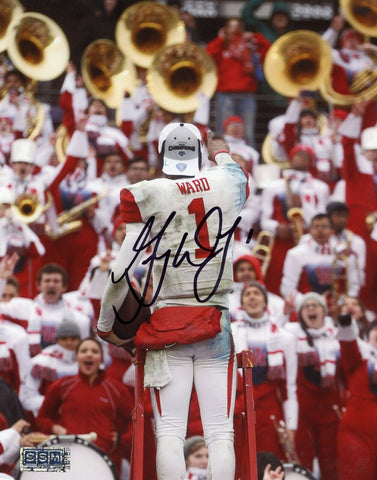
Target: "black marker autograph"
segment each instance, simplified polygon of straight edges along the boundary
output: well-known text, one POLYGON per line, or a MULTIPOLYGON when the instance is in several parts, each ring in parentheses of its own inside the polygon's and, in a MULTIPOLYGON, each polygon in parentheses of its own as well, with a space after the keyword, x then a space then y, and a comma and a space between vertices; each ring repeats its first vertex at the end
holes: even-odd
MULTIPOLYGON (((215 293, 221 280, 225 266, 227 255, 232 237, 242 217, 238 216, 233 225, 226 232, 222 232, 223 222, 221 207, 213 207, 206 214, 197 226, 194 235, 194 239, 196 244, 199 248, 208 252, 208 255, 200 261, 194 261, 191 256, 189 251, 184 250, 186 240, 189 234, 186 231, 182 236, 180 243, 170 265, 170 268, 178 268, 185 261, 189 264, 197 269, 193 282, 193 292, 196 300, 200 303, 206 303, 215 293), (221 263, 217 279, 211 291, 205 298, 201 298, 198 293, 198 282, 201 274, 209 263, 218 255, 222 256, 221 263), (217 216, 218 230, 215 237, 213 246, 203 245, 200 241, 202 228, 211 216, 217 216), (226 240, 223 247, 219 247, 219 241, 225 238, 226 240)), ((111 279, 113 283, 117 283, 125 279, 132 295, 139 304, 139 308, 131 320, 125 321, 121 319, 115 307, 113 307, 116 318, 123 323, 131 323, 137 316, 142 307, 149 307, 154 303, 160 292, 170 258, 172 253, 170 248, 161 254, 157 254, 159 246, 164 234, 176 215, 174 210, 167 219, 161 230, 155 236, 151 237, 151 233, 155 221, 155 217, 151 216, 146 223, 135 243, 132 250, 135 254, 130 263, 124 270, 123 274, 116 280, 113 272, 111 272, 111 279), (129 277, 129 272, 140 253, 149 247, 153 249, 148 257, 142 261, 141 265, 148 265, 145 285, 141 296, 134 290, 129 277), (153 297, 148 304, 144 301, 149 281, 151 277, 154 263, 157 261, 163 261, 161 276, 157 285, 154 285, 154 292, 153 297)), ((247 243, 249 243, 253 232, 251 228, 248 235, 247 243)))

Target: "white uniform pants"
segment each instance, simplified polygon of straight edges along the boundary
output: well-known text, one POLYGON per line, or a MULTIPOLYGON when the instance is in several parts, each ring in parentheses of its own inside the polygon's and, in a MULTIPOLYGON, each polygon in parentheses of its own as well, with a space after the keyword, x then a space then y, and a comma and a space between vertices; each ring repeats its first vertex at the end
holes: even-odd
POLYGON ((186 436, 188 412, 193 383, 194 383, 198 398, 204 435, 209 451, 209 480, 234 480, 235 464, 233 442, 233 415, 236 389, 237 367, 229 321, 229 313, 224 310, 221 319, 222 331, 215 338, 193 344, 174 346, 166 350, 169 369, 173 379, 162 389, 151 389, 152 404, 156 426, 157 446, 157 474, 159 480, 179 480, 184 479, 186 469, 183 452, 183 444, 186 436))

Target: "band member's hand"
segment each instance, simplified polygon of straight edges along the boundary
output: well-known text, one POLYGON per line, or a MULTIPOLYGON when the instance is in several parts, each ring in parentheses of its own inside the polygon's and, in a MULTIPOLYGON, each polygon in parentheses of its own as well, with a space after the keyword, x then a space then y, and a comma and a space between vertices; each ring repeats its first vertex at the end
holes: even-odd
POLYGON ((63 435, 67 434, 67 429, 62 426, 58 424, 54 424, 52 428, 52 433, 56 435, 63 435))
POLYGON ((14 429, 15 430, 20 434, 21 434, 26 431, 30 427, 30 423, 23 419, 20 419, 14 423, 10 428, 14 429))
POLYGON ((345 18, 341 15, 336 15, 332 20, 331 25, 330 25, 332 29, 338 32, 340 32, 344 27, 345 22, 345 18))
POLYGON ((275 469, 276 470, 271 470, 271 466, 269 463, 264 470, 263 480, 271 480, 280 479, 282 480, 284 477, 284 472, 280 466, 275 469))
POLYGON ((284 315, 289 315, 295 311, 296 310, 295 305, 296 292, 293 292, 289 294, 287 298, 285 298, 284 309, 283 311, 284 315))
POLYGON ((222 137, 215 137, 212 131, 208 129, 207 136, 207 142, 208 158, 213 161, 214 161, 213 155, 217 152, 220 151, 225 151, 229 153, 230 152, 230 148, 222 137))
POLYGON ((13 275, 14 269, 20 257, 18 253, 16 252, 15 252, 11 255, 7 255, 1 260, 0 265, 0 278, 7 280, 9 277, 13 275))
POLYGON ((76 123, 76 129, 80 131, 85 131, 86 126, 88 121, 88 116, 85 114, 81 114, 76 123))

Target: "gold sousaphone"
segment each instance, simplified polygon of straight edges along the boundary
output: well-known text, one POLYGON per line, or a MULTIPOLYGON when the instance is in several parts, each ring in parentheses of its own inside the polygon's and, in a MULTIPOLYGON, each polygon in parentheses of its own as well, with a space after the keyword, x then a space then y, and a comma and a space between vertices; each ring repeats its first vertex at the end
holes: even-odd
POLYGON ((128 59, 124 55, 113 41, 105 39, 100 39, 92 42, 88 45, 83 54, 81 62, 81 68, 84 82, 87 89, 93 97, 103 100, 109 108, 115 108, 119 107, 126 92, 132 94, 136 87, 137 78, 136 69, 133 63, 128 59))
POLYGON ((346 19, 354 29, 363 34, 370 37, 377 37, 377 4, 376 0, 340 0, 339 3, 340 8, 346 19))
POLYGON ((8 54, 14 66, 24 74, 33 79, 39 81, 45 81, 53 79, 63 73, 69 61, 70 51, 67 39, 61 28, 52 20, 48 17, 42 14, 34 12, 28 12, 17 16, 10 24, 7 31, 7 48, 8 54))
POLYGON ((178 113, 186 113, 191 112, 197 109, 199 104, 198 94, 201 92, 208 97, 211 98, 215 91, 217 84, 217 68, 211 56, 202 48, 195 44, 190 42, 171 45, 165 47, 157 53, 147 75, 147 84, 149 92, 156 103, 162 108, 171 112, 178 113))
POLYGON ((317 90, 325 78, 329 76, 332 65, 332 56, 330 47, 324 39, 318 34, 309 30, 298 30, 284 35, 274 42, 267 53, 264 64, 264 71, 266 79, 272 88, 277 92, 287 97, 297 97, 301 90, 317 90))
POLYGON ((170 7, 151 1, 141 1, 127 8, 120 17, 117 23, 115 33, 116 42, 122 52, 137 65, 144 68, 148 68, 151 64, 156 53, 165 46, 177 43, 184 42, 186 34, 184 24, 179 18, 176 12, 170 7))
POLYGON ((7 31, 10 24, 16 17, 22 14, 23 10, 21 4, 16 0, 1 0, 0 15, 0 52, 1 52, 7 49, 7 31))

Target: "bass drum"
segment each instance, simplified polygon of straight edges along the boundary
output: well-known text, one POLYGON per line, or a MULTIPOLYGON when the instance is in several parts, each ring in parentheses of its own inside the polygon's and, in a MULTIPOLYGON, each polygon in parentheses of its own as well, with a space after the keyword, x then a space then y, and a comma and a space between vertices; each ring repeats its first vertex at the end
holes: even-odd
POLYGON ((297 464, 289 463, 284 463, 283 465, 285 474, 284 478, 286 479, 284 480, 301 480, 305 479, 312 480, 317 480, 316 478, 309 470, 302 466, 297 464))
POLYGON ((67 441, 62 437, 57 436, 38 445, 38 447, 51 447, 56 446, 68 448, 70 452, 70 469, 62 472, 45 472, 21 471, 18 478, 22 480, 39 480, 43 477, 43 480, 91 480, 95 479, 108 480, 117 480, 118 478, 116 474, 114 465, 110 458, 100 449, 91 443, 88 442, 79 437, 67 441))

